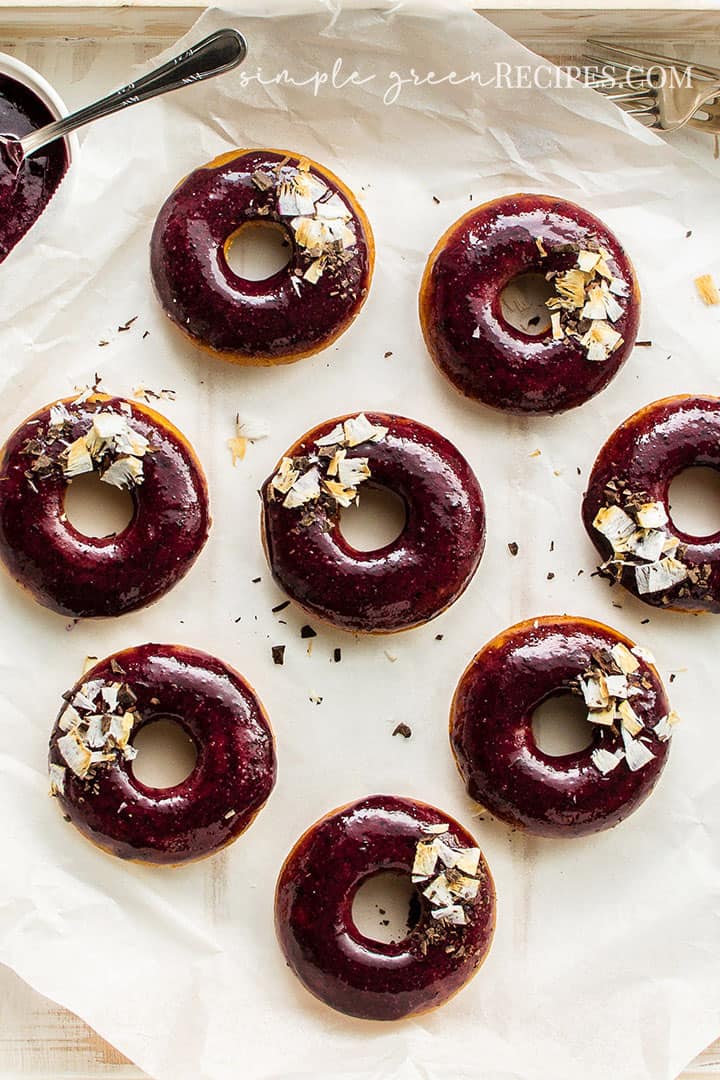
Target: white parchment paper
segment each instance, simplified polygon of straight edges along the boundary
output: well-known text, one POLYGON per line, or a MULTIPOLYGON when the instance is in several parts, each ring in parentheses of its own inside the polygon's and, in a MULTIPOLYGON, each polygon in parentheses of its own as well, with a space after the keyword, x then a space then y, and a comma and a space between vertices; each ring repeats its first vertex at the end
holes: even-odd
POLYGON ((539 60, 467 8, 318 11, 267 16, 208 12, 186 40, 232 21, 245 30, 252 49, 243 70, 129 111, 86 132, 72 208, 58 204, 2 267, 1 373, 3 434, 36 408, 101 374, 112 393, 128 394, 139 382, 178 391, 162 408, 193 442, 208 473, 214 522, 209 545, 188 577, 153 608, 115 621, 70 623, 37 607, 2 576, 0 958, 40 991, 77 1013, 159 1080, 294 1080, 315 1076, 344 1080, 635 1080, 671 1078, 720 1031, 719 843, 720 727, 716 714, 718 623, 653 611, 590 575, 595 556, 578 520, 581 495, 595 454, 610 431, 639 405, 674 392, 717 392, 720 310, 702 307, 691 280, 702 272, 720 273, 718 181, 584 88, 511 90, 472 82, 403 85, 394 103, 385 102, 392 75, 493 73, 496 61, 535 69, 539 60), (361 409, 399 410, 449 435, 472 462, 488 498, 488 545, 479 573, 461 600, 433 624, 395 638, 362 640, 321 628, 308 657, 298 611, 270 612, 283 597, 270 581, 259 542, 257 487, 285 448, 302 432, 330 415, 361 409), (86 654, 102 655, 147 640, 185 642, 221 656, 249 677, 267 707, 277 736, 280 778, 270 802, 245 837, 211 861, 172 871, 124 864, 98 852, 63 821, 47 792, 46 745, 61 692, 75 681, 86 654), (654 650, 682 717, 667 770, 654 796, 619 829, 565 844, 535 840, 478 817, 455 772, 447 742, 447 713, 454 686, 468 659, 490 636, 521 617, 568 611, 608 621, 654 650), (444 807, 475 831, 496 877, 500 915, 494 949, 478 977, 446 1009, 388 1027, 344 1018, 311 999, 287 970, 273 936, 273 887, 280 863, 300 832, 330 807, 383 790, 420 798, 444 807), (601 397, 562 418, 530 420, 503 416, 466 403, 436 374, 423 348, 415 308, 425 257, 442 231, 472 204, 518 190, 555 193, 586 205, 619 233, 636 263, 644 295, 642 347, 601 397), (153 301, 148 270, 148 239, 159 204, 182 175, 220 152, 242 145, 285 147, 316 157, 341 175, 362 198, 375 230, 378 266, 370 299, 353 328, 329 351, 285 369, 247 370, 212 360, 182 342, 153 301), (272 434, 233 469, 226 444, 236 413, 267 419, 272 434), (286 69, 300 82, 334 67, 359 79, 343 88, 253 81, 286 69), (287 644, 285 667, 272 666, 270 646, 287 644), (390 735, 401 720, 413 728, 409 741, 390 735))

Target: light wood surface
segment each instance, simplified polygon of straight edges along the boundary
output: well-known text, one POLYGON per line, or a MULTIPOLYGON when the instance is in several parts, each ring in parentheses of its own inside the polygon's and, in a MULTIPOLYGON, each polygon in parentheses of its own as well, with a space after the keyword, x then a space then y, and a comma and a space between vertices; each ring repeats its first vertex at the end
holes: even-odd
MULTIPOLYGON (((205 0, 131 0, 106 0, 86 5, 83 0, 25 0, 21 3, 0 0, 0 50, 12 53, 41 71, 56 86, 72 109, 86 103, 92 93, 125 83, 133 65, 144 61, 188 29, 205 5, 205 0), (94 88, 92 74, 99 80, 94 88)), ((580 53, 583 40, 590 36, 607 36, 642 44, 698 45, 708 41, 720 42, 720 11, 717 0, 675 0, 675 4, 652 4, 650 0, 574 0, 571 8, 565 0, 550 0, 540 8, 534 0, 481 1, 475 5, 506 31, 553 60, 571 61, 580 53)), ((0 1080, 28 1077, 32 1080, 142 1080, 146 1075, 75 1016, 37 993, 0 964, 0 1080)), ((720 1075, 720 1039, 690 1063, 680 1080, 699 1080, 720 1075)), ((702 57, 709 63, 720 64, 720 50, 702 57)))

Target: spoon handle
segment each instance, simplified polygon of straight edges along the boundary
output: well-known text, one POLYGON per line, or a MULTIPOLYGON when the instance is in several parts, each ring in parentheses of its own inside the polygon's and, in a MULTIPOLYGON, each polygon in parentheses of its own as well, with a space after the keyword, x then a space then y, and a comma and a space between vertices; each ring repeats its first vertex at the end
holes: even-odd
POLYGON ((29 156, 51 142, 93 121, 112 114, 132 105, 231 70, 243 61, 247 53, 247 45, 244 38, 237 30, 228 28, 217 31, 168 62, 123 88, 113 92, 101 100, 26 135, 20 140, 25 157, 29 156))

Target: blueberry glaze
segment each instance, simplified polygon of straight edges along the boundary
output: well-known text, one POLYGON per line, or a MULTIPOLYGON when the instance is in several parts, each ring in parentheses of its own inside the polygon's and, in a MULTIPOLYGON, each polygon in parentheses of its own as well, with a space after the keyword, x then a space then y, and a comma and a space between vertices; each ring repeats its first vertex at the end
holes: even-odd
MULTIPOLYGON (((148 644, 128 649, 102 661, 89 670, 66 696, 71 703, 81 687, 96 683, 101 687, 126 683, 137 699, 138 720, 131 737, 154 720, 171 718, 181 725, 196 746, 197 760, 194 770, 182 783, 167 789, 149 788, 133 776, 132 762, 120 760, 96 765, 91 776, 81 779, 66 768, 64 792, 57 795, 63 814, 89 839, 114 856, 156 864, 177 864, 213 854, 245 832, 271 793, 276 777, 274 742, 267 717, 254 691, 238 673, 217 658, 184 646, 148 644)), ((63 767, 66 763, 57 744, 63 733, 60 723, 69 705, 63 705, 50 738, 49 763, 63 767)))
POLYGON ((288 963, 303 985, 324 1003, 345 1014, 366 1019, 395 1020, 426 1011, 444 1003, 473 976, 489 952, 495 924, 495 892, 491 874, 482 856, 479 865, 480 889, 467 908, 467 925, 446 927, 439 935, 425 898, 418 893, 420 912, 418 921, 404 940, 386 944, 362 936, 352 919, 352 901, 360 885, 370 877, 384 871, 411 873, 418 841, 428 838, 423 826, 447 823, 451 845, 461 848, 476 847, 473 837, 449 816, 431 806, 395 796, 372 796, 334 811, 311 827, 296 844, 281 870, 276 890, 275 919, 277 936, 288 963))
POLYGON ((624 820, 652 791, 666 762, 669 744, 653 734, 654 725, 670 711, 666 694, 655 667, 642 660, 638 671, 647 684, 641 697, 633 698, 633 708, 645 725, 643 736, 655 757, 634 773, 624 761, 604 776, 592 761, 591 752, 599 746, 613 753, 623 748, 622 738, 611 728, 594 725, 590 747, 569 755, 551 756, 538 749, 532 729, 533 712, 543 701, 569 690, 567 684, 590 665, 593 652, 612 648, 618 641, 629 648, 633 643, 615 630, 591 620, 566 617, 545 617, 520 623, 497 636, 476 655, 460 679, 451 707, 450 738, 456 761, 470 796, 497 817, 511 825, 545 837, 576 837, 609 828, 624 820))
POLYGON ((151 267, 156 293, 168 317, 197 344, 238 363, 267 364, 291 362, 328 346, 352 321, 364 303, 372 275, 374 246, 368 220, 349 190, 338 178, 318 164, 280 150, 235 150, 194 171, 177 186, 160 210, 151 239, 151 267), (282 162, 294 169, 307 161, 307 172, 341 201, 349 216, 357 240, 338 269, 326 268, 315 284, 303 277, 314 260, 296 241, 289 216, 278 213, 278 188, 259 189, 253 179, 259 172, 266 176, 282 162), (241 228, 250 223, 281 227, 290 245, 290 264, 261 282, 238 277, 230 268, 225 254, 229 243, 241 228))
POLYGON ((607 484, 613 481, 637 494, 644 494, 649 502, 661 502, 670 518, 665 531, 679 541, 678 555, 691 572, 690 577, 658 592, 639 593, 634 568, 623 566, 617 579, 634 595, 647 604, 679 611, 720 613, 720 532, 704 537, 696 537, 678 529, 672 520, 668 497, 670 484, 677 474, 692 466, 704 466, 720 470, 720 399, 709 396, 680 395, 663 399, 642 408, 617 428, 602 448, 594 464, 583 501, 582 514, 586 530, 604 560, 612 555, 612 545, 592 526, 598 510, 609 503, 607 484))
POLYGON ((13 578, 46 608, 71 617, 115 616, 136 610, 163 596, 190 569, 207 539, 210 521, 206 482, 200 464, 185 437, 160 414, 140 404, 102 394, 94 394, 87 402, 64 401, 72 420, 60 439, 50 431, 50 406, 41 409, 17 428, 0 452, 0 558, 13 578), (144 482, 130 491, 134 505, 133 519, 122 533, 101 538, 82 536, 64 516, 64 503, 68 482, 59 467, 40 477, 29 472, 36 458, 28 449, 39 442, 44 452, 55 459, 66 445, 88 432, 97 411, 121 412, 149 442, 152 450, 144 458, 144 482))
MULTIPOLYGON (((261 488, 263 542, 274 579, 305 610, 347 630, 371 633, 394 632, 417 626, 437 616, 460 596, 472 578, 483 554, 485 539, 485 510, 481 488, 468 462, 446 438, 417 421, 383 413, 367 413, 368 420, 389 430, 380 442, 366 442, 348 451, 348 458, 367 457, 372 477, 365 484, 388 488, 402 499, 407 514, 404 529, 396 540, 376 551, 357 551, 342 537, 338 512, 320 510, 308 523, 306 508, 289 509, 272 496, 272 475, 261 488)), ((316 441, 348 417, 329 419, 302 437, 284 456, 299 458, 313 450, 316 441)))
MULTIPOLYGON (((50 144, 23 162, 18 173, 16 163, 3 153, 0 157, 0 261, 4 260, 8 254, 41 215, 66 173, 69 162, 67 147, 62 139, 50 144)), ((0 74, 0 134, 21 137, 57 119, 35 92, 20 82, 4 74, 0 74)))
POLYGON ((520 194, 497 199, 467 213, 447 230, 429 257, 420 292, 420 316, 426 344, 437 367, 464 395, 498 409, 516 413, 556 414, 582 404, 605 388, 628 357, 637 335, 640 305, 639 289, 631 262, 614 234, 599 220, 581 207, 550 196, 520 194), (603 362, 593 362, 576 339, 553 340, 550 331, 533 337, 511 326, 503 316, 500 297, 507 284, 520 275, 568 270, 575 265, 577 249, 599 242, 611 255, 614 273, 627 289, 624 314, 613 325, 624 340, 603 362))

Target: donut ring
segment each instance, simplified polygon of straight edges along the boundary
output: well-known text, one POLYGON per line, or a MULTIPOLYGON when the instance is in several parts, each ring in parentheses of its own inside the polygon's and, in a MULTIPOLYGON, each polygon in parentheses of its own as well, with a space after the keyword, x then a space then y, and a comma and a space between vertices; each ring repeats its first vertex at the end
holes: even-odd
POLYGON ((451 707, 450 738, 455 759, 470 796, 503 822, 543 837, 571 837, 584 835, 615 826, 639 806, 653 789, 666 762, 674 714, 670 712, 664 687, 646 652, 637 648, 627 637, 604 625, 587 619, 552 616, 519 623, 498 635, 473 658, 458 684, 451 707), (569 755, 551 756, 538 749, 531 725, 535 709, 548 698, 573 691, 585 696, 594 733, 590 747, 569 755), (598 674, 616 681, 607 683, 606 693, 598 674), (580 677, 589 672, 584 691, 580 677), (629 699, 621 681, 632 690, 629 699), (621 690, 625 698, 609 691, 621 690))
POLYGON ((464 592, 480 562, 485 543, 485 514, 482 490, 469 464, 447 439, 416 421, 394 415, 370 413, 334 418, 315 427, 291 447, 261 489, 263 545, 274 579, 303 609, 344 629, 369 633, 390 633, 415 627, 439 615, 464 592), (357 551, 343 537, 339 523, 339 507, 354 504, 361 480, 394 491, 406 505, 406 524, 397 539, 376 551, 357 551), (310 473, 318 480, 308 501, 300 503, 310 473))
POLYGON ((151 239, 151 268, 156 294, 167 315, 193 343, 222 358, 243 365, 270 365, 294 362, 329 347, 348 327, 360 311, 369 291, 374 263, 374 243, 368 219, 349 188, 331 172, 311 159, 281 150, 247 149, 230 152, 195 170, 176 187, 160 210, 151 239), (238 233, 252 223, 281 229, 292 248, 288 265, 261 282, 238 277, 230 268, 226 254, 238 233))
POLYGON ((445 1003, 475 974, 490 950, 495 924, 495 892, 491 874, 471 835, 448 815, 424 803, 392 796, 373 796, 335 810, 305 832, 286 859, 278 879, 275 902, 276 933, 287 962, 306 989, 332 1008, 351 1016, 377 1020, 395 1020, 424 1012, 445 1003), (387 944, 367 938, 358 929, 352 918, 352 901, 359 887, 369 878, 386 870, 413 875, 421 914, 405 940, 387 944), (451 864, 459 858, 465 869, 455 881, 450 905, 442 906, 446 890, 436 883, 447 864, 434 849, 438 848, 451 864), (420 860, 429 854, 428 866, 420 866, 420 860))
POLYGON ((209 856, 233 841, 248 828, 272 791, 276 774, 274 743, 269 721, 254 691, 238 673, 216 658, 185 646, 149 644, 131 648, 100 661, 69 690, 50 737, 49 764, 52 790, 65 816, 81 833, 106 852, 119 857, 154 864, 177 864, 209 856), (170 717, 178 723, 195 744, 198 759, 192 772, 183 782, 167 789, 149 788, 133 776, 133 740, 141 729, 156 720, 170 717))
POLYGON ((610 436, 595 461, 583 501, 582 516, 588 534, 604 561, 598 571, 613 582, 618 581, 643 603, 676 611, 720 613, 720 531, 706 537, 695 537, 678 529, 671 519, 668 492, 675 475, 692 466, 708 466, 720 470, 720 401, 717 397, 680 395, 659 400, 637 411, 610 436))
POLYGON ((580 405, 604 389, 627 359, 637 335, 641 297, 632 264, 616 237, 601 221, 579 206, 550 196, 519 194, 490 201, 464 215, 443 234, 428 259, 419 294, 420 318, 426 345, 436 366, 462 394, 495 408, 516 413, 556 414, 580 405), (560 326, 534 337, 511 326, 503 316, 501 294, 510 281, 525 274, 553 275, 553 280, 578 284, 562 275, 578 267, 580 251, 589 262, 603 248, 607 258, 586 275, 570 307, 553 309, 560 326), (593 311, 599 303, 601 319, 580 318, 581 310, 593 311), (593 308, 585 308, 591 286, 597 287, 593 308), (591 340, 584 337, 592 327, 591 340))
POLYGON ((201 466, 187 439, 165 418, 148 407, 100 392, 78 399, 63 399, 36 412, 15 430, 0 453, 0 558, 12 577, 42 605, 60 614, 78 618, 120 615, 141 608, 161 597, 188 572, 207 540, 210 522, 207 487, 201 466), (94 470, 114 485, 129 488, 134 505, 133 519, 120 534, 100 538, 84 536, 65 517, 64 500, 72 475, 94 470), (107 421, 123 429, 114 439, 99 442, 101 454, 90 455, 82 443, 107 421), (70 462, 68 449, 73 443, 78 452, 70 462))

